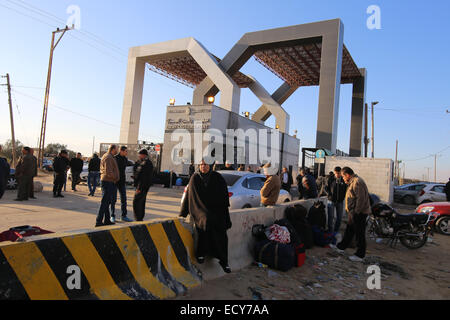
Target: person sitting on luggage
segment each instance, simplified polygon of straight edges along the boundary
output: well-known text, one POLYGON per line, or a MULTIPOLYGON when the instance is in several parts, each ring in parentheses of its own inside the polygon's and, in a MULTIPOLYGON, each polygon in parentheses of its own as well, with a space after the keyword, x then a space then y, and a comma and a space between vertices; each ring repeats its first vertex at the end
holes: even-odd
POLYGON ((261 198, 261 202, 263 206, 271 206, 275 205, 278 199, 281 187, 281 183, 280 179, 277 175, 277 167, 272 167, 270 162, 263 166, 264 176, 265 174, 266 178, 264 185, 260 191, 261 198))

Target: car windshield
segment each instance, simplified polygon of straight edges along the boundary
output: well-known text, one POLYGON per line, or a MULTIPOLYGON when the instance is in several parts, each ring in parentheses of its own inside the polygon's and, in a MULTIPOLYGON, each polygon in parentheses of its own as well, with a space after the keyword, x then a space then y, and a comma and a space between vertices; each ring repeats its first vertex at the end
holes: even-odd
POLYGON ((240 175, 226 174, 223 173, 221 174, 225 180, 227 184, 227 186, 233 186, 241 177, 240 175))

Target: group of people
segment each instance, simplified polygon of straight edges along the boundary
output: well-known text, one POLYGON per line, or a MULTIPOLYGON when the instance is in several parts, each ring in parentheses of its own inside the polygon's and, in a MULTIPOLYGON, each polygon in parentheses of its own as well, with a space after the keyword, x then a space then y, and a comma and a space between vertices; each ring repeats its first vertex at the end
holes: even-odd
MULTIPOLYGON (((229 196, 226 182, 223 177, 202 159, 198 173, 190 169, 190 181, 181 208, 180 216, 185 217, 190 213, 194 220, 198 236, 198 243, 196 251, 196 258, 199 263, 203 263, 206 256, 216 257, 225 273, 231 272, 228 262, 228 244, 227 231, 232 225, 229 213, 229 196)), ((349 167, 336 167, 326 180, 323 187, 329 200, 328 211, 328 228, 330 232, 338 232, 340 228, 344 207, 348 215, 347 226, 342 241, 332 248, 338 251, 343 251, 351 245, 354 237, 356 237, 357 248, 355 254, 349 257, 353 261, 362 261, 366 253, 366 243, 365 234, 366 220, 371 211, 368 189, 364 181, 349 167), (336 219, 333 218, 336 211, 336 219)), ((267 163, 262 168, 263 174, 267 177, 261 191, 261 202, 262 206, 274 205, 277 201, 281 187, 289 191, 293 181, 292 177, 285 167, 279 175, 276 168, 267 163)), ((297 179, 301 199, 307 199, 318 198, 319 194, 316 181, 307 169, 302 169, 297 179)), ((226 163, 225 168, 232 166, 226 163)), ((220 170, 235 170, 233 169, 225 169, 220 170)))

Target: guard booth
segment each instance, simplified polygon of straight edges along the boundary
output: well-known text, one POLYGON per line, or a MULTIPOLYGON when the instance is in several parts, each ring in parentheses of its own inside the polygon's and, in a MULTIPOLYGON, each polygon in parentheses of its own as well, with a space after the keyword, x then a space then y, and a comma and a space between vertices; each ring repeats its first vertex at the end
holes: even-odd
POLYGON ((325 158, 329 156, 333 156, 348 157, 349 155, 344 152, 340 150, 336 150, 336 153, 334 153, 330 150, 322 148, 302 148, 302 168, 309 168, 314 177, 318 178, 317 177, 328 174, 325 171, 325 158))

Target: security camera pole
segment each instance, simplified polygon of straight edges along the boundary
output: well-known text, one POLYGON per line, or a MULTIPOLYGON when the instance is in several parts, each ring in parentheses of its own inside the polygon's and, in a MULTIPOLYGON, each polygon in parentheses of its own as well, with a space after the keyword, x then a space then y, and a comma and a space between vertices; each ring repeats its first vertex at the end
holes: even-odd
POLYGON ((371 103, 372 120, 372 158, 374 158, 374 106, 378 104, 380 102, 376 101, 371 103))
POLYGON ((39 142, 39 149, 38 166, 42 169, 45 144, 46 125, 47 119, 48 105, 50 89, 51 74, 52 68, 53 54, 54 50, 59 43, 66 31, 71 30, 75 27, 73 25, 70 29, 67 25, 64 29, 57 28, 57 30, 52 32, 52 36, 50 52, 48 71, 46 86, 44 101, 43 113, 41 129, 40 137, 39 142), (58 39, 55 44, 55 34, 62 33, 58 39))

